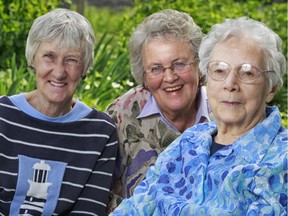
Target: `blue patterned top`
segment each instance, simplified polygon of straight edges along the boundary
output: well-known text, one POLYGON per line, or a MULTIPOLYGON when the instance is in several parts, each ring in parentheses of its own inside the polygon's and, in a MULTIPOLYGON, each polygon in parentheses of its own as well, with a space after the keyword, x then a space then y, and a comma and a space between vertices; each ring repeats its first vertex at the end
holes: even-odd
POLYGON ((231 145, 225 147, 210 156, 210 148, 212 141, 212 136, 217 130, 215 122, 203 123, 188 129, 160 154, 155 165, 150 167, 146 175, 146 179, 137 186, 133 196, 124 200, 110 216, 146 215, 160 216, 167 215, 171 216, 181 215, 185 216, 192 215, 240 215, 257 216, 261 215, 278 216, 287 215, 287 143, 287 129, 281 125, 281 117, 277 107, 266 107, 267 118, 237 140, 231 145))

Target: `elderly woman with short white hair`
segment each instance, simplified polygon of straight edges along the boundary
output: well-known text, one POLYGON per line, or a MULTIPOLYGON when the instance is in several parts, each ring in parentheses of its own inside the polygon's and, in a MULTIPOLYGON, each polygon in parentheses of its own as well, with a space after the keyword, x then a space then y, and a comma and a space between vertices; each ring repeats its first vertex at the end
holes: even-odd
POLYGON ((115 126, 107 114, 89 107, 74 96, 77 87, 86 75, 93 62, 95 38, 93 30, 88 20, 79 13, 66 9, 56 9, 36 18, 29 32, 26 49, 27 64, 34 70, 36 79, 36 89, 31 91, 9 96, 0 96, 0 215, 103 215, 108 201, 108 195, 112 178, 118 146, 118 140, 115 126))

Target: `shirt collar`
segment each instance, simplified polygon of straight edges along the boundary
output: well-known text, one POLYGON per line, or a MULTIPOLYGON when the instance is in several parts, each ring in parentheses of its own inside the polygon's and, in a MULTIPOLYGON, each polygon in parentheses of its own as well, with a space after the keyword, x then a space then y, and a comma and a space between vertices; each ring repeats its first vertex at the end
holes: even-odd
MULTIPOLYGON (((139 119, 154 115, 159 115, 162 121, 167 125, 177 131, 178 131, 175 127, 166 120, 162 114, 161 111, 152 94, 149 91, 149 97, 147 102, 144 106, 141 112, 137 117, 137 119, 139 119)), ((210 109, 208 105, 208 101, 205 87, 201 87, 199 90, 198 96, 199 96, 198 108, 196 116, 196 121, 195 119, 196 124, 204 122, 206 120, 210 121, 209 115, 210 111, 210 109)))
POLYGON ((270 145, 273 141, 277 134, 281 125, 281 119, 280 114, 277 107, 270 107, 266 106, 266 119, 259 123, 252 129, 247 133, 240 138, 233 144, 235 151, 241 155, 245 160, 251 163, 256 163, 262 160, 268 150, 270 145), (254 140, 251 141, 251 136, 255 136, 254 140))
POLYGON ((211 121, 210 116, 209 118, 209 113, 211 113, 211 112, 210 108, 208 104, 208 100, 206 92, 206 88, 205 87, 201 87, 199 91, 199 97, 200 99, 198 103, 198 108, 196 116, 196 121, 194 122, 198 123, 196 124, 204 122, 206 120, 211 121))

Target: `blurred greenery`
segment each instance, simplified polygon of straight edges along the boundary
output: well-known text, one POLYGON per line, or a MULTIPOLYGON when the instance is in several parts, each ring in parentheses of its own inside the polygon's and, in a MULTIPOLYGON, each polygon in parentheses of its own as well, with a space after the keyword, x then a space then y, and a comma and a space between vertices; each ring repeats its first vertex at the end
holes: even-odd
POLYGON ((66 1, 52 0, 32 0, 28 1, 24 0, 0 0, 0 65, 0 69, 6 69, 11 67, 11 57, 15 54, 15 59, 17 64, 25 60, 25 42, 30 28, 35 18, 57 7, 62 7, 71 4, 71 1, 67 0, 66 1))
MULTIPOLYGON (((119 11, 108 8, 97 8, 86 3, 84 10, 84 15, 91 23, 95 31, 97 42, 95 49, 95 60, 92 68, 86 79, 82 82, 77 90, 77 97, 82 100, 90 106, 103 110, 111 101, 136 84, 130 74, 128 48, 127 44, 130 36, 138 24, 142 22, 145 17, 157 11, 167 8, 176 9, 189 13, 198 25, 202 27, 204 33, 208 32, 213 24, 221 22, 226 18, 233 18, 241 16, 247 16, 262 21, 269 27, 279 34, 283 41, 282 47, 287 59, 287 1, 278 2, 270 0, 223 0, 219 1, 211 0, 133 0, 134 6, 125 8, 124 10, 119 11)), ((78 10, 77 6, 72 4, 72 1, 46 0, 32 0, 28 1, 22 0, 0 0, 0 95, 9 95, 25 91, 29 91, 35 88, 34 73, 28 69, 24 55, 25 51, 25 43, 28 32, 35 18, 57 7, 65 7, 74 10, 78 10)), ((277 93, 271 104, 278 105, 283 115, 284 126, 288 127, 287 112, 287 73, 284 78, 284 84, 277 93)))

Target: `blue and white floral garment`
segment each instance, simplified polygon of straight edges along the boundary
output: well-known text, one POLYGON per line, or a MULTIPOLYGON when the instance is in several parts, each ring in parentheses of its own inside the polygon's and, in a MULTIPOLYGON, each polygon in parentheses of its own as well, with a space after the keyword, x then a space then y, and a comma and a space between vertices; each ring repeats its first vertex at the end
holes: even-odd
POLYGON ((212 143, 212 136, 217 131, 216 122, 200 124, 188 129, 169 146, 158 158, 156 164, 149 169, 146 175, 146 179, 138 185, 132 197, 125 199, 111 215, 116 216, 120 215, 169 216, 181 215, 185 216, 196 215, 240 215, 257 216, 261 215, 278 216, 287 215, 287 154, 288 150, 287 129, 281 125, 281 117, 277 107, 266 107, 267 118, 231 145, 226 146, 210 157, 210 147, 212 143))

